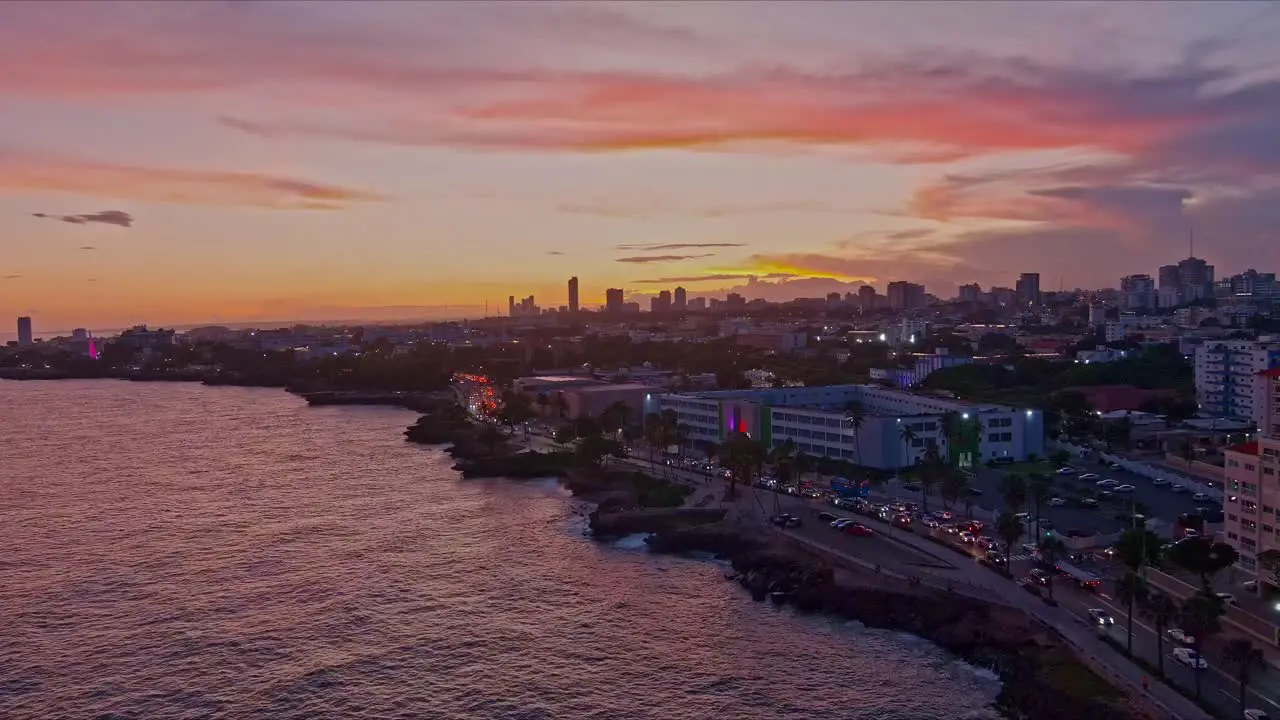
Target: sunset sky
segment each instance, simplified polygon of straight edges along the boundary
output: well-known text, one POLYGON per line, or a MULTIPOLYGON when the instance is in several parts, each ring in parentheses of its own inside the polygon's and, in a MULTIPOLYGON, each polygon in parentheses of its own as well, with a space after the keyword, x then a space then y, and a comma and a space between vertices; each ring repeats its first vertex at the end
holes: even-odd
POLYGON ((959 282, 1012 285, 1017 272, 1041 271, 1045 288, 1115 286, 1122 274, 1149 272, 1187 255, 1187 227, 1194 227, 1197 252, 1225 272, 1280 269, 1280 12, 1273 3, 749 3, 10 2, 0 11, 0 319, 31 313, 39 329, 268 320, 472 316, 505 307, 506 296, 534 294, 543 306, 564 304, 566 277, 580 276, 584 303, 601 302, 607 286, 645 294, 682 283, 694 297, 750 286, 747 295, 782 299, 910 278, 947 297, 959 282))

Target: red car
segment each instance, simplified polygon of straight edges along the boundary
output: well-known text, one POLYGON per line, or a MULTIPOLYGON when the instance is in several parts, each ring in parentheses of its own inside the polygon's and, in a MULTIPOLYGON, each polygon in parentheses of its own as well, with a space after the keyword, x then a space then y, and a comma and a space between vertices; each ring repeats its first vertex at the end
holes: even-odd
POLYGON ((980 521, 972 520, 960 524, 958 527, 962 530, 968 531, 977 535, 982 532, 984 525, 980 521))
POLYGON ((855 536, 870 536, 874 534, 872 530, 864 525, 855 523, 844 526, 843 530, 845 533, 855 536))

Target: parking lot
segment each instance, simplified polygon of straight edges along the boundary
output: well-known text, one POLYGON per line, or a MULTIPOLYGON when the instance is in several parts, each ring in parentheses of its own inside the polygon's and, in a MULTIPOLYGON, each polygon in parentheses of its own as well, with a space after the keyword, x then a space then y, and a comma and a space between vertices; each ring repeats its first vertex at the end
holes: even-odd
MULTIPOLYGON (((1067 501, 1064 506, 1045 506, 1041 512, 1057 531, 1079 530, 1085 534, 1112 533, 1131 526, 1127 519, 1136 505, 1145 508, 1147 517, 1173 522, 1182 514, 1195 511, 1199 507, 1220 508, 1213 500, 1195 501, 1191 492, 1177 493, 1168 486, 1154 486, 1151 480, 1121 469, 1110 469, 1096 462, 1075 460, 1070 465, 1080 470, 1080 474, 1068 476, 1051 475, 1053 487, 1050 496, 1067 501), (1100 496, 1103 489, 1095 484, 1100 479, 1110 479, 1136 487, 1131 493, 1115 493, 1109 498, 1100 496), (1096 508, 1085 507, 1078 501, 1090 496, 1099 502, 1096 508), (1079 476, 1088 473, 1099 475, 1098 479, 1084 480, 1079 476)), ((977 472, 971 485, 982 493, 972 497, 974 506, 998 513, 1004 505, 1000 490, 1001 482, 1006 473, 1002 469, 982 467, 977 472)), ((910 494, 899 489, 902 498, 919 501, 919 493, 910 494)), ((930 507, 941 506, 941 501, 935 497, 930 499, 930 507)), ((888 493, 894 492, 891 484, 888 493)))

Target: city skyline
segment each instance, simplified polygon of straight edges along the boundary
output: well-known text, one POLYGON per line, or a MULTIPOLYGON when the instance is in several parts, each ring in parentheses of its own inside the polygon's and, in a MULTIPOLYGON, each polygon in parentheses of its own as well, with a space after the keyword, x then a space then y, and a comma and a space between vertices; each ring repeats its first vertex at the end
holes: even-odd
POLYGON ((603 305, 606 287, 647 294, 684 286, 690 297, 748 293, 775 300, 909 280, 947 298, 963 283, 1011 286, 1022 272, 1040 272, 1038 287, 1115 287, 1122 274, 1150 274, 1183 256, 1192 226, 1198 254, 1225 274, 1272 269, 1280 241, 1280 158, 1269 141, 1280 129, 1280 82, 1269 67, 1280 55, 1267 42, 1280 26, 1274 7, 1249 3, 1004 5, 724 4, 240 4, 14 3, 0 4, 0 62, 14 71, 0 78, 0 266, 0 317, 33 316, 38 328, 337 319, 395 320, 499 313, 510 293, 567 305, 566 278, 581 277, 580 305, 603 305), (500 58, 476 48, 502 46, 500 58))

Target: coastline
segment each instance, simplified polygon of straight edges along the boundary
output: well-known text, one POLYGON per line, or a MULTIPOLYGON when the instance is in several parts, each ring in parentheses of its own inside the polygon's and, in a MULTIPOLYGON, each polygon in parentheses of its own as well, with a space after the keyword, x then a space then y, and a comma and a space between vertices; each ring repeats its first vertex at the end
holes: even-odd
MULTIPOLYGON (((636 501, 638 483, 666 480, 620 469, 584 472, 571 467, 572 453, 486 453, 478 439, 479 428, 445 390, 417 409, 424 414, 405 431, 406 440, 431 445, 446 445, 462 477, 560 477, 576 499, 597 504, 589 516, 592 536, 599 541, 637 533, 649 533, 649 551, 675 554, 707 551, 732 563, 735 578, 756 599, 794 605, 795 609, 859 621, 868 626, 902 631, 923 638, 971 664, 992 668, 1003 681, 996 709, 1008 718, 1119 720, 1163 717, 1131 698, 1125 690, 1087 668, 1067 642, 1053 630, 1020 612, 988 601, 954 595, 927 587, 914 587, 809 548, 779 532, 727 520, 724 508, 646 507, 636 501)), ((306 393, 284 388, 315 405, 352 404, 401 405, 394 395, 371 393, 327 393, 312 401, 306 393)))

